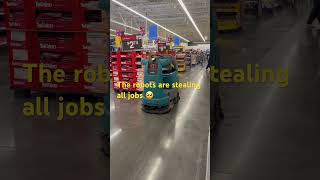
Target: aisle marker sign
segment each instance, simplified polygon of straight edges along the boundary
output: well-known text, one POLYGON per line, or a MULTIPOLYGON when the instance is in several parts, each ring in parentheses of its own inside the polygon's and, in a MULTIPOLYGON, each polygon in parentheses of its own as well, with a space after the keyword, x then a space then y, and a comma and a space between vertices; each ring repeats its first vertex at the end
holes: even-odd
POLYGON ((152 40, 157 40, 158 38, 158 26, 156 25, 150 25, 149 28, 149 39, 152 40))

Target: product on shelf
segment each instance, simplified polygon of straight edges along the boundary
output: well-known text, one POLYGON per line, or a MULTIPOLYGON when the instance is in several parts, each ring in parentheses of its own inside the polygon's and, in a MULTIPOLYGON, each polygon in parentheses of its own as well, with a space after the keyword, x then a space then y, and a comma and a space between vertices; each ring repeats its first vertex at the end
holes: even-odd
POLYGON ((11 8, 20 9, 24 9, 25 5, 25 0, 7 0, 7 6, 11 8))
POLYGON ((37 77, 34 72, 33 82, 28 82, 27 77, 27 70, 20 65, 11 65, 10 70, 10 77, 11 87, 25 89, 30 88, 28 89, 34 88, 37 86, 35 82, 39 79, 37 77))
POLYGON ((93 52, 106 54, 107 52, 107 48, 104 47, 107 47, 108 43, 107 39, 108 39, 106 34, 105 33, 89 32, 88 31, 86 38, 86 40, 87 44, 83 47, 86 49, 90 52, 93 52))
POLYGON ((19 68, 18 67, 14 68, 14 79, 19 80, 27 81, 27 70, 23 68, 19 68))
POLYGON ((54 33, 56 34, 48 33, 39 33, 38 36, 39 41, 40 49, 45 50, 62 50, 60 51, 67 50, 65 51, 72 50, 74 47, 74 37, 72 33, 54 33))
POLYGON ((44 8, 51 9, 55 9, 59 10, 64 9, 69 9, 73 8, 73 4, 71 0, 65 1, 67 0, 36 0, 35 3, 35 4, 37 8, 41 8, 46 9, 44 8))
POLYGON ((41 52, 40 61, 40 63, 44 63, 59 64, 72 64, 76 63, 76 57, 74 55, 70 54, 59 53, 49 52, 41 52))
POLYGON ((13 60, 16 61, 27 61, 29 60, 28 51, 29 50, 23 49, 12 49, 13 56, 13 60))
POLYGON ((187 49, 185 59, 186 67, 189 67, 191 70, 192 65, 191 58, 191 52, 192 51, 188 50, 187 49))
POLYGON ((102 31, 107 30, 106 22, 107 20, 106 14, 102 11, 92 10, 90 10, 85 12, 85 20, 83 24, 82 22, 82 28, 90 30, 98 30, 102 31))
POLYGON ((10 12, 9 17, 9 26, 12 28, 26 28, 26 21, 24 12, 21 12, 17 11, 15 12, 10 12))
POLYGON ((88 10, 100 10, 99 7, 99 0, 85 0, 81 3, 81 7, 82 7, 88 10))
POLYGON ((176 56, 176 60, 178 68, 179 73, 180 72, 182 72, 186 71, 186 63, 185 59, 186 55, 185 53, 178 53, 176 56))
POLYGON ((72 27, 72 15, 71 13, 55 12, 47 12, 43 13, 39 13, 37 17, 36 16, 37 28, 54 29, 71 29, 72 27))
POLYGON ((9 46, 9 51, 15 49, 23 49, 29 52, 32 52, 32 47, 31 47, 33 39, 34 38, 33 33, 24 31, 20 31, 16 30, 15 31, 11 31, 7 37, 8 38, 9 46))
POLYGON ((191 64, 193 65, 197 65, 198 63, 198 56, 196 54, 192 54, 191 57, 191 64))

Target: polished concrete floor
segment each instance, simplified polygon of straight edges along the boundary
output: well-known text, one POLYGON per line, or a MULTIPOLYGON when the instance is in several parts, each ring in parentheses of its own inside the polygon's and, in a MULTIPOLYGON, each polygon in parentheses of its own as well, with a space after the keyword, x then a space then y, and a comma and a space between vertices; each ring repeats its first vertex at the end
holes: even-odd
POLYGON ((320 51, 320 30, 315 28, 311 29, 306 27, 306 18, 305 14, 308 10, 297 11, 285 10, 272 17, 246 24, 243 31, 230 34, 220 34, 219 41, 222 50, 221 59, 224 67, 244 67, 248 64, 260 64, 260 67, 283 68, 289 68, 289 87, 280 89, 276 84, 224 84, 222 88, 222 102, 225 114, 225 119, 219 122, 214 136, 211 159, 211 173, 212 179, 227 180, 286 180, 319 179, 320 175, 320 146, 319 142, 320 134, 320 51))
MULTIPOLYGON (((73 179, 82 180, 105 180, 110 177, 107 173, 108 161, 102 154, 99 149, 101 144, 98 131, 101 127, 100 118, 68 118, 63 121, 57 121, 55 116, 48 118, 38 117, 28 118, 22 115, 22 111, 23 103, 27 101, 33 101, 36 96, 45 96, 45 94, 34 94, 31 98, 27 98, 20 96, 15 97, 13 91, 9 89, 8 74, 8 65, 6 49, 0 49, 0 56, 0 126, 0 179, 3 180, 67 180, 73 179)), ((50 94, 50 112, 56 113, 56 95, 50 94)), ((78 99, 74 95, 69 100, 78 99)))
POLYGON ((209 98, 209 75, 203 67, 198 66, 187 72, 180 75, 180 82, 197 82, 201 83, 201 90, 187 89, 180 90, 181 101, 170 113, 162 115, 150 114, 144 113, 141 109, 141 100, 130 100, 116 99, 114 94, 112 94, 111 101, 111 159, 110 163, 111 167, 111 174, 110 179, 115 180, 195 180, 205 179, 206 172, 208 141, 210 105, 209 98))

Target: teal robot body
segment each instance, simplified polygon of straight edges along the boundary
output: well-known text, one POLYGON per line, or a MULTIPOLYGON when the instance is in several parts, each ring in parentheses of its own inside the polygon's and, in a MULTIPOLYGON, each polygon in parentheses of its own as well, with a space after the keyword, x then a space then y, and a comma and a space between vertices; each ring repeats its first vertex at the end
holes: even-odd
POLYGON ((174 60, 171 56, 161 56, 159 57, 155 57, 148 60, 143 60, 144 70, 144 84, 150 86, 145 86, 143 94, 143 98, 142 102, 144 111, 150 113, 154 113, 158 114, 165 113, 169 112, 173 107, 179 100, 180 98, 178 90, 174 88, 172 88, 172 84, 179 81, 178 75, 177 66, 174 60), (151 91, 153 95, 153 99, 147 99, 147 93, 150 93, 151 91))

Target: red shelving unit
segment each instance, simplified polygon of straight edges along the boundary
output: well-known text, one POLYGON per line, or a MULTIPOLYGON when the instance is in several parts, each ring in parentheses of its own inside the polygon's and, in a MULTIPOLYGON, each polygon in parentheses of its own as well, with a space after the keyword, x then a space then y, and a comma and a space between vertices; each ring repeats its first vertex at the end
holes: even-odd
POLYGON ((143 68, 142 63, 141 61, 144 55, 141 51, 136 51, 126 52, 116 51, 118 52, 113 52, 110 57, 110 64, 111 76, 113 84, 113 89, 116 90, 121 90, 138 92, 142 92, 143 90, 142 88, 138 89, 133 87, 133 84, 139 83, 143 83, 143 68), (123 89, 122 87, 118 87, 118 82, 123 82, 131 84, 131 88, 127 89, 123 89))
POLYGON ((99 64, 108 67, 108 62, 106 61, 107 53, 107 42, 108 38, 107 33, 107 16, 105 12, 99 9, 99 0, 4 0, 5 25, 8 32, 7 37, 9 52, 9 57, 11 84, 12 89, 27 89, 39 91, 44 91, 51 90, 65 92, 88 93, 106 93, 107 85, 102 83, 85 83, 82 77, 79 83, 75 83, 73 79, 73 73, 74 69, 86 69, 91 68, 96 69, 99 64), (54 69, 60 68, 66 71, 65 83, 44 82, 40 82, 36 72, 32 83, 26 83, 26 72, 21 65, 29 63, 44 64, 45 68, 54 69))

